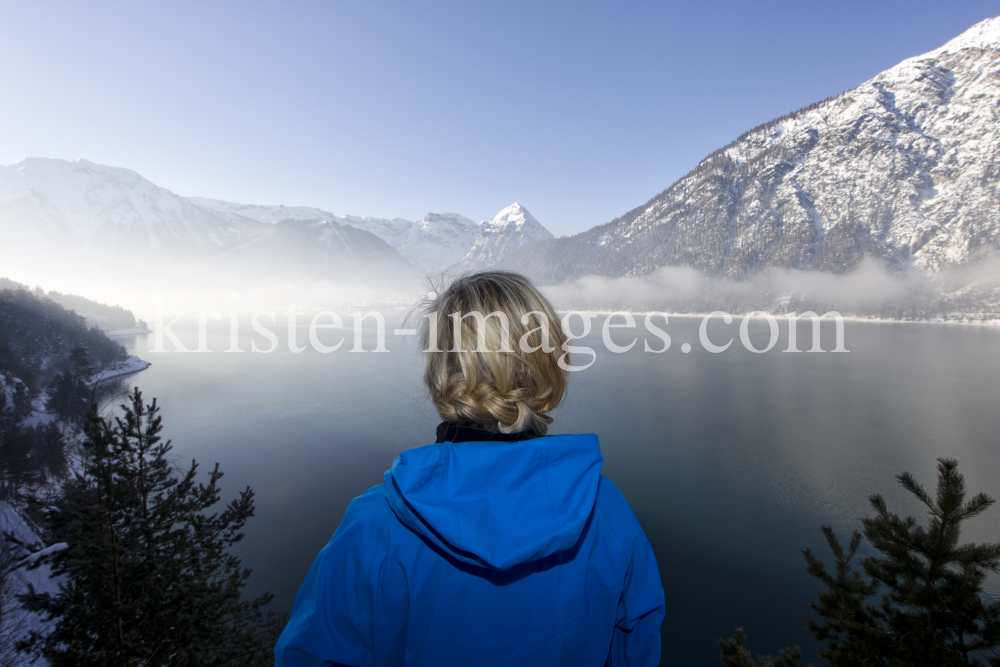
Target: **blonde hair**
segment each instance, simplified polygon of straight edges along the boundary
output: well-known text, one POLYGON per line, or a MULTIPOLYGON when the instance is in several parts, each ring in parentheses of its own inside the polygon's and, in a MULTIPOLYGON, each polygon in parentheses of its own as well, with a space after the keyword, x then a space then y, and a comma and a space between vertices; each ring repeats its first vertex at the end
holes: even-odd
POLYGON ((552 420, 548 413, 561 403, 566 388, 567 374, 558 362, 566 342, 556 314, 548 300, 521 274, 503 271, 483 271, 460 276, 428 304, 422 331, 422 344, 428 355, 424 378, 434 404, 443 420, 462 422, 493 432, 514 433, 529 430, 543 436, 552 420))

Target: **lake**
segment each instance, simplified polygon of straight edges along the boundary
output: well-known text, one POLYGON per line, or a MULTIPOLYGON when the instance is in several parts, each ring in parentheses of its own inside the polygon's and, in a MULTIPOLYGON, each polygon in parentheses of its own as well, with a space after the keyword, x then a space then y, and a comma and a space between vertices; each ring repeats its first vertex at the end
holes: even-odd
MULTIPOLYGON (((895 512, 920 512, 893 477, 903 471, 913 472, 926 487, 935 487, 937 456, 958 458, 969 491, 1000 495, 1000 329, 959 325, 847 322, 844 338, 848 353, 785 353, 787 329, 782 319, 778 344, 766 353, 754 354, 741 345, 738 319, 729 326, 714 318, 707 331, 714 342, 736 339, 725 353, 712 354, 699 343, 699 318, 670 317, 671 347, 663 354, 644 353, 642 335, 655 350, 663 344, 640 328, 640 340, 628 353, 612 354, 602 344, 600 315, 589 337, 575 342, 598 350, 594 366, 571 375, 567 400, 554 414, 552 433, 593 432, 601 437, 605 474, 617 483, 634 509, 655 550, 668 604, 663 631, 664 665, 719 665, 717 640, 744 626, 752 653, 768 653, 797 642, 812 661, 816 646, 804 626, 820 583, 806 574, 802 547, 830 557, 819 525, 832 524, 844 540, 868 509, 868 494, 882 492, 895 512)), ((165 432, 181 462, 196 457, 203 472, 220 462, 225 502, 248 484, 256 493, 256 511, 236 552, 253 571, 248 592, 273 591, 275 610, 287 611, 311 562, 336 529, 351 498, 382 482, 382 474, 401 451, 433 442, 438 419, 421 386, 422 360, 414 339, 393 336, 391 317, 385 344, 391 353, 349 353, 350 339, 335 353, 289 353, 282 322, 273 327, 280 341, 272 354, 228 353, 229 326, 208 327, 208 353, 155 353, 152 334, 124 341, 129 350, 154 364, 129 380, 161 405, 165 432)), ((1000 540, 1000 507, 971 523, 965 540, 1000 540)), ((766 347, 770 329, 764 320, 751 320, 748 337, 757 349, 766 347)), ((183 341, 195 341, 197 324, 173 326, 183 341)), ((809 326, 799 323, 798 349, 809 349, 809 326)), ((833 350, 833 326, 823 323, 823 348, 833 350)), ((240 348, 250 350, 249 324, 241 329, 240 348)), ((625 345, 636 335, 617 329, 613 339, 625 345)), ((367 332, 367 349, 374 349, 373 333, 367 332)), ((308 340, 305 326, 297 331, 299 340, 308 340)))

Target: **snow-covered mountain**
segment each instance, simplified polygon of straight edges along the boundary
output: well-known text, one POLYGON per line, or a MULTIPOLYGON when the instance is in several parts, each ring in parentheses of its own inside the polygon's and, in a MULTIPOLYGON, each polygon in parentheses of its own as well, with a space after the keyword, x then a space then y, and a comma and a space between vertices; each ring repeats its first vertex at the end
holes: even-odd
POLYGON ((188 201, 202 208, 210 211, 238 225, 247 219, 263 223, 275 223, 287 220, 327 221, 337 219, 335 215, 317 208, 300 206, 242 204, 228 201, 201 197, 186 197, 188 201))
POLYGON ((480 225, 456 213, 429 213, 418 221, 337 215, 315 207, 243 204, 201 197, 183 197, 158 186, 133 171, 76 160, 33 158, 0 168, 0 234, 6 243, 0 254, 61 251, 70 258, 77 254, 90 260, 129 257, 167 261, 212 260, 216 270, 232 265, 249 270, 256 262, 264 270, 338 281, 354 279, 369 280, 382 272, 411 276, 442 271, 458 262, 471 249, 480 225))
POLYGON ((68 161, 59 159, 29 158, 0 168, 0 233, 6 241, 24 244, 69 244, 89 250, 150 251, 168 255, 223 247, 245 228, 245 223, 227 221, 156 185, 131 170, 94 164, 85 160, 68 161))
POLYGON ((400 218, 390 219, 351 215, 339 216, 318 208, 275 205, 252 205, 198 197, 188 197, 189 201, 237 226, 247 219, 272 224, 288 224, 294 221, 327 224, 334 228, 352 228, 370 233, 394 248, 423 273, 435 273, 450 270, 465 270, 492 266, 517 249, 554 236, 517 202, 501 211, 492 219, 479 224, 457 213, 428 213, 416 222, 400 218))
POLYGON ((398 218, 388 220, 384 219, 352 216, 345 216, 346 223, 375 234, 397 249, 422 271, 431 273, 441 271, 455 264, 469 251, 479 232, 479 226, 470 219, 455 213, 428 213, 420 220, 412 222, 398 218))
POLYGON ((743 279, 767 267, 846 272, 870 255, 894 268, 913 266, 936 270, 954 263, 965 263, 1000 241, 1000 17, 981 22, 937 50, 907 60, 851 90, 750 130, 732 143, 708 156, 692 171, 655 198, 611 222, 572 237, 541 242, 507 257, 502 264, 549 283, 589 274, 612 276, 643 275, 663 266, 691 266, 709 275, 743 279))
POLYGON ((415 222, 399 218, 388 219, 350 215, 340 216, 317 208, 279 205, 251 205, 198 197, 188 197, 192 203, 234 222, 246 218, 265 223, 276 223, 292 220, 333 222, 368 232, 375 235, 397 250, 421 271, 431 273, 443 270, 459 261, 470 250, 480 227, 471 220, 455 213, 428 213, 420 220, 415 222))
POLYGON ((324 279, 333 282, 360 282, 371 285, 387 282, 391 283, 398 278, 417 278, 415 268, 397 250, 374 235, 336 220, 324 220, 288 218, 274 223, 258 223, 243 233, 239 244, 225 250, 221 259, 245 272, 261 275, 273 274, 312 280, 324 279))
POLYGON ((554 238, 552 234, 543 226, 519 203, 515 203, 500 211, 493 219, 482 223, 471 249, 462 259, 458 267, 463 270, 493 266, 501 262, 511 254, 523 247, 554 238))
POLYGON ((9 262, 8 252, 23 257, 35 252, 40 258, 61 251, 60 260, 88 262, 99 258, 112 273, 130 265, 166 262, 227 275, 234 269, 243 271, 233 275, 262 279, 294 276, 338 282, 378 282, 384 278, 413 277, 414 267, 398 251, 371 233, 352 227, 315 208, 249 206, 216 200, 184 198, 158 186, 131 170, 94 164, 84 160, 72 161, 34 158, 0 168, 0 233, 5 242, 0 253, 9 262))
POLYGON ((264 266, 283 275, 341 280, 353 276, 370 281, 381 274, 397 272, 411 273, 413 269, 399 253, 378 236, 347 223, 345 219, 318 208, 299 206, 245 204, 201 197, 187 197, 190 202, 221 217, 236 226, 250 224, 237 243, 224 251, 223 257, 247 270, 255 266, 264 266))

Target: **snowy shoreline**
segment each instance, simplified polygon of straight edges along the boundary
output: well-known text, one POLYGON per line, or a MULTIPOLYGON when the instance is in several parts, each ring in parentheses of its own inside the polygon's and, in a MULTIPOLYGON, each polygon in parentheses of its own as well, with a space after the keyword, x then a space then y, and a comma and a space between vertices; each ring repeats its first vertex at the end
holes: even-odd
POLYGON ((134 327, 136 328, 103 331, 105 335, 110 338, 147 334, 152 333, 152 331, 145 327, 134 327))
POLYGON ((86 383, 88 387, 94 387, 105 382, 142 371, 150 366, 151 362, 145 361, 134 355, 129 355, 123 360, 111 365, 99 372, 93 375, 86 383))

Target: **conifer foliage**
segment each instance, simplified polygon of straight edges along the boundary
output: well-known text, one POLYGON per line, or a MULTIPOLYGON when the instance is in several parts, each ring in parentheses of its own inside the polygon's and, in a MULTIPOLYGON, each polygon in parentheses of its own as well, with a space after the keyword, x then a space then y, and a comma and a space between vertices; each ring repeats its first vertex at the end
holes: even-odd
POLYGON ((50 386, 50 393, 46 405, 48 410, 57 414, 59 418, 68 422, 80 423, 86 416, 93 399, 93 392, 86 384, 86 380, 93 374, 93 369, 89 363, 86 348, 74 348, 70 353, 66 369, 56 374, 50 386))
POLYGON ((146 405, 137 387, 114 420, 92 415, 88 422, 83 471, 67 482, 50 512, 46 544, 65 543, 68 547, 47 556, 55 575, 66 578, 55 596, 31 591, 21 599, 26 607, 52 620, 50 634, 33 633, 21 648, 46 658, 54 666, 225 666, 271 664, 270 649, 280 629, 280 619, 262 610, 272 597, 270 593, 251 601, 241 600, 241 592, 250 574, 227 549, 244 537, 240 531, 254 512, 253 492, 248 488, 220 512, 209 512, 220 500, 218 464, 210 473, 207 484, 196 482, 196 461, 185 472, 175 469, 170 460, 171 443, 160 441, 162 425, 155 399, 146 405))
MULTIPOLYGON (((862 531, 854 531, 846 549, 829 526, 821 527, 836 561, 832 571, 809 549, 804 549, 808 573, 820 579, 826 586, 811 605, 821 620, 808 619, 808 627, 815 638, 827 644, 819 654, 833 667, 940 667, 986 665, 1000 667, 1000 602, 988 602, 983 595, 983 583, 988 573, 1000 571, 1000 543, 960 544, 962 522, 983 514, 995 501, 982 492, 966 501, 965 481, 953 459, 938 459, 938 483, 934 498, 907 472, 896 476, 901 485, 928 509, 928 525, 920 527, 914 517, 902 518, 889 510, 885 499, 877 493, 868 498, 874 513, 862 520, 862 531), (860 569, 853 564, 867 538, 872 553, 860 559, 860 569)), ((723 663, 734 667, 795 666, 801 654, 797 647, 782 650, 777 658, 762 655, 755 663, 745 646, 746 636, 740 628, 731 638, 718 641, 723 663)))
POLYGON ((820 654, 834 667, 849 665, 922 665, 940 667, 955 665, 1000 665, 1000 602, 987 603, 982 596, 982 585, 988 573, 1000 570, 1000 544, 960 544, 961 523, 983 513, 995 500, 981 493, 966 501, 965 481, 953 459, 939 459, 937 492, 934 498, 907 472, 896 479, 928 509, 929 525, 920 527, 914 517, 903 518, 891 512, 880 494, 869 497, 874 514, 862 520, 863 533, 855 531, 846 551, 828 526, 822 527, 837 563, 834 574, 808 549, 804 549, 808 572, 828 586, 811 606, 819 613, 822 621, 809 620, 809 630, 828 647, 820 654), (851 564, 865 538, 876 552, 860 560, 864 575, 851 564), (878 605, 868 601, 881 592, 878 605))
MULTIPOLYGON (((758 655, 755 660, 751 653, 746 647, 746 635, 742 628, 737 628, 733 636, 727 639, 719 639, 717 642, 721 650, 722 663, 728 667, 799 667, 799 661, 801 657, 801 650, 798 646, 782 649, 777 657, 766 655, 758 655)), ((812 663, 802 667, 816 667, 812 663)))

